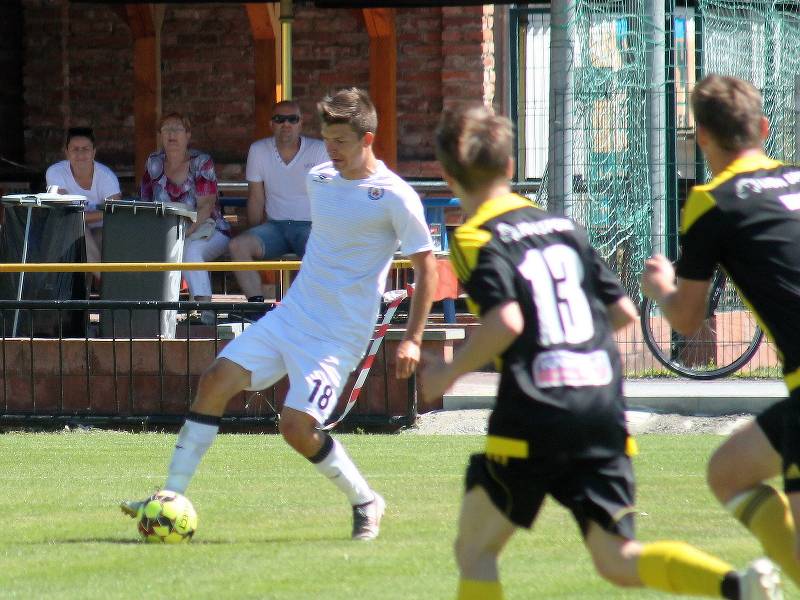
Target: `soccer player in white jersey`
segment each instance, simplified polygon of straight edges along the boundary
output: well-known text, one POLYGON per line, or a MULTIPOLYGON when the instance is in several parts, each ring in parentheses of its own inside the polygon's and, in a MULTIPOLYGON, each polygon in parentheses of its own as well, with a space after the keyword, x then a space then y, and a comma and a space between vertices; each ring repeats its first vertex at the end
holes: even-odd
MULTIPOLYGON (((399 246, 414 268, 416 285, 404 338, 398 346, 396 376, 407 379, 419 364, 422 335, 437 282, 437 270, 422 204, 412 188, 374 156, 372 145, 377 127, 376 110, 366 92, 352 87, 325 98, 318 105, 322 134, 331 161, 311 169, 307 180, 313 223, 301 271, 282 302, 223 349, 215 362, 201 376, 197 394, 176 443, 164 489, 184 493, 201 460, 217 435, 220 419, 230 398, 243 390, 261 390, 288 374, 290 385, 280 417, 280 432, 289 445, 306 458, 344 493, 353 508, 353 539, 368 540, 377 537, 386 502, 372 490, 340 443, 318 428, 332 413, 349 373, 354 370, 366 349, 379 312, 380 300, 394 253, 399 246)), ((135 517, 140 501, 126 501, 120 505, 124 513, 135 517)))

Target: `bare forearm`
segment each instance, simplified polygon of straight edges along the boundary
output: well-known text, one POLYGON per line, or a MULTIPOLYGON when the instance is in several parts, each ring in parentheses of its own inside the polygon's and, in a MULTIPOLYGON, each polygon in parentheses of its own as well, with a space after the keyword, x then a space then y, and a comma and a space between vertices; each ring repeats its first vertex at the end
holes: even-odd
POLYGON ((431 262, 427 262, 424 268, 415 268, 415 278, 416 284, 411 300, 409 316, 404 339, 411 340, 421 345, 424 330, 438 283, 438 273, 435 263, 435 259, 431 258, 431 262))
POLYGON ((638 312, 636 307, 628 297, 624 296, 614 303, 607 306, 607 310, 610 322, 615 332, 626 327, 635 321, 638 316, 638 312))
POLYGON ((678 289, 674 288, 655 299, 662 313, 675 331, 682 335, 690 335, 694 333, 701 327, 703 319, 703 314, 702 310, 692 310, 681 301, 678 289))
POLYGON ((266 221, 266 213, 265 209, 266 201, 264 184, 260 182, 248 182, 248 197, 246 209, 248 227, 253 227, 266 221))
POLYGON ((190 227, 187 233, 190 234, 193 232, 209 218, 210 218, 215 200, 215 197, 205 196, 197 199, 196 214, 196 220, 190 227))
POLYGON ((264 211, 263 206, 259 209, 253 208, 248 203, 247 214, 247 220, 248 227, 253 227, 258 225, 262 223, 266 220, 266 216, 264 211))

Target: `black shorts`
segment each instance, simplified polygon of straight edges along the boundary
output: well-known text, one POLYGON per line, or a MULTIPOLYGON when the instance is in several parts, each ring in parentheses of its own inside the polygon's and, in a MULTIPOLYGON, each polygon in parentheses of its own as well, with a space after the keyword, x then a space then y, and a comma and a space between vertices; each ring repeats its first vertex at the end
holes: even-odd
POLYGON ((800 389, 796 389, 791 393, 790 397, 774 404, 768 408, 755 419, 773 447, 782 457, 784 484, 784 490, 788 493, 800 491, 800 439, 800 389))
POLYGON ((509 459, 505 465, 488 459, 485 454, 472 455, 466 474, 466 486, 467 492, 478 484, 486 490, 494 505, 517 526, 528 528, 532 526, 546 495, 550 495, 572 513, 585 537, 590 521, 594 521, 606 531, 630 539, 634 538, 634 511, 635 485, 631 461, 627 455, 621 453, 611 458, 553 458, 509 459))

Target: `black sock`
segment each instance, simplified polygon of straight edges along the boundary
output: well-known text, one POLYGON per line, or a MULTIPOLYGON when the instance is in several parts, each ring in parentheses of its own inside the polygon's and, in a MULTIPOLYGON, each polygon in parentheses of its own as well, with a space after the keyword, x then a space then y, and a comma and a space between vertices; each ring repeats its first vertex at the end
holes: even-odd
POLYGON ((324 432, 325 438, 321 447, 319 451, 313 456, 308 458, 309 461, 315 464, 322 462, 330 453, 333 448, 334 444, 333 439, 327 432, 324 432))
POLYGON ((199 413, 190 410, 186 416, 186 420, 190 420, 199 423, 209 425, 215 425, 219 426, 221 421, 221 417, 199 413))
POLYGON ((721 591, 722 597, 728 600, 740 600, 740 577, 738 573, 734 571, 732 571, 724 576, 721 586, 721 591))
POLYGON ((260 295, 255 295, 247 298, 248 303, 249 302, 264 302, 264 296, 260 295))

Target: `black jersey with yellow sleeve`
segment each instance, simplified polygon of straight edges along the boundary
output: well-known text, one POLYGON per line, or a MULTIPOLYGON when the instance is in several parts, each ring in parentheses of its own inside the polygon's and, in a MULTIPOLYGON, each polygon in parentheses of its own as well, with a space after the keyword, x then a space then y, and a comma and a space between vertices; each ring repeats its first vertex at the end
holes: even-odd
POLYGON ((676 269, 679 277, 692 280, 706 280, 712 277, 715 266, 719 264, 735 283, 743 299, 754 312, 759 322, 773 340, 782 356, 787 384, 791 390, 800 386, 800 167, 786 165, 760 154, 737 159, 708 184, 694 187, 688 197, 681 216, 681 253, 676 269))
POLYGON ((454 232, 450 249, 452 266, 467 293, 471 311, 480 316, 508 302, 519 302, 525 321, 522 333, 500 357, 501 376, 496 407, 489 421, 489 435, 529 440, 532 454, 568 453, 574 456, 608 456, 623 451, 626 437, 620 359, 605 307, 626 294, 619 281, 590 246, 585 232, 569 219, 544 212, 519 195, 506 194, 483 203, 474 215, 454 232))

